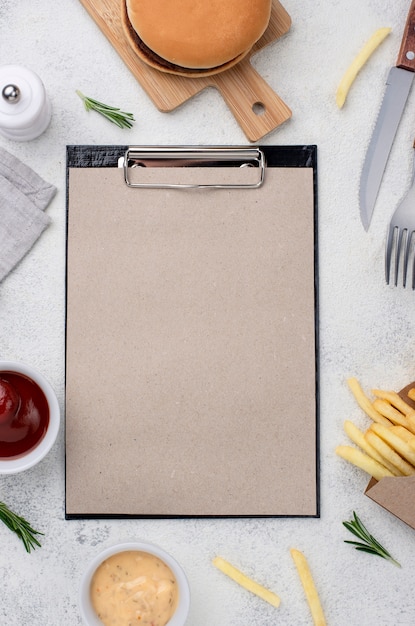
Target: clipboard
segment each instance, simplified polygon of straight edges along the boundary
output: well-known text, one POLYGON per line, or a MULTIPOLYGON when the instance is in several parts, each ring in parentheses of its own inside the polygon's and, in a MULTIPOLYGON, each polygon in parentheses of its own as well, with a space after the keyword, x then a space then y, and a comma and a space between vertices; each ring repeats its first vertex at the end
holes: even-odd
POLYGON ((67 146, 66 442, 65 518, 284 517, 320 517, 319 467, 317 169, 317 146, 199 146, 67 146))

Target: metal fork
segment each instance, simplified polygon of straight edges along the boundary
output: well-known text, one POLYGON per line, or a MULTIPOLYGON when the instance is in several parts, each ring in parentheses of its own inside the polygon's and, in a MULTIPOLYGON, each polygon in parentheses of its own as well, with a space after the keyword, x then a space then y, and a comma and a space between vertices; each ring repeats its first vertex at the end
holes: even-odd
MULTIPOLYGON (((411 286, 415 290, 415 255, 414 251, 415 237, 415 160, 414 158, 411 186, 406 194, 396 209, 391 219, 386 241, 385 264, 385 275, 387 284, 392 283, 397 287, 400 265, 402 268, 402 281, 403 287, 406 287, 408 275, 408 267, 410 258, 412 258, 411 286)), ((415 140, 413 146, 415 150, 415 140)))

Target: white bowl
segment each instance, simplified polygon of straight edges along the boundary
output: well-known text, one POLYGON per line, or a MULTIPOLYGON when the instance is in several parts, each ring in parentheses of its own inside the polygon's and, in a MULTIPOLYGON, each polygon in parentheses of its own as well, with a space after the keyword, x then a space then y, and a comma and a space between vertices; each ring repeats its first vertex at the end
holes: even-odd
POLYGON ((184 626, 187 618, 190 606, 190 591, 188 582, 184 570, 174 558, 163 549, 153 544, 145 542, 127 542, 114 545, 105 549, 94 558, 89 565, 83 576, 80 587, 80 596, 79 601, 81 614, 85 624, 88 626, 102 626, 102 621, 98 618, 91 601, 90 594, 90 588, 92 579, 95 572, 102 562, 111 556, 124 551, 139 551, 148 553, 156 556, 167 564, 176 578, 179 592, 179 598, 177 607, 175 612, 169 621, 167 626, 184 626))
POLYGON ((24 471, 32 467, 41 461, 49 452, 56 440, 59 431, 60 421, 60 410, 58 401, 55 393, 49 382, 44 377, 44 376, 32 367, 26 364, 0 360, 0 377, 2 372, 14 372, 26 376, 34 381, 42 390, 46 397, 49 407, 49 423, 46 433, 36 447, 21 456, 17 458, 5 459, 0 459, 0 474, 12 474, 24 471))

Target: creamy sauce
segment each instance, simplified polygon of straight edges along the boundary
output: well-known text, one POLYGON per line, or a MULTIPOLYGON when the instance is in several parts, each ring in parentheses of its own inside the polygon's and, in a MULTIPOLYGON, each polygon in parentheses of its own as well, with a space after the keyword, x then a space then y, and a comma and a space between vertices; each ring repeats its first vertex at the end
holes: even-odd
POLYGON ((173 615, 177 606, 178 598, 178 590, 175 578, 169 567, 157 557, 145 552, 131 550, 122 552, 114 555, 105 560, 96 570, 91 583, 91 598, 93 606, 98 616, 105 626, 165 626, 173 615))

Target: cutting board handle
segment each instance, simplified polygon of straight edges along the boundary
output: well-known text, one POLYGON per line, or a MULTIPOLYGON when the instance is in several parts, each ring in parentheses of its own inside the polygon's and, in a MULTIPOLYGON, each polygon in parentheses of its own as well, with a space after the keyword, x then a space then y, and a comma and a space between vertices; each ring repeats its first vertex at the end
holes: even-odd
POLYGON ((214 85, 219 91, 246 135, 251 142, 256 142, 291 117, 292 113, 288 106, 283 101, 271 88, 268 84, 256 71, 252 66, 249 59, 244 59, 236 66, 222 74, 215 75, 214 85))

